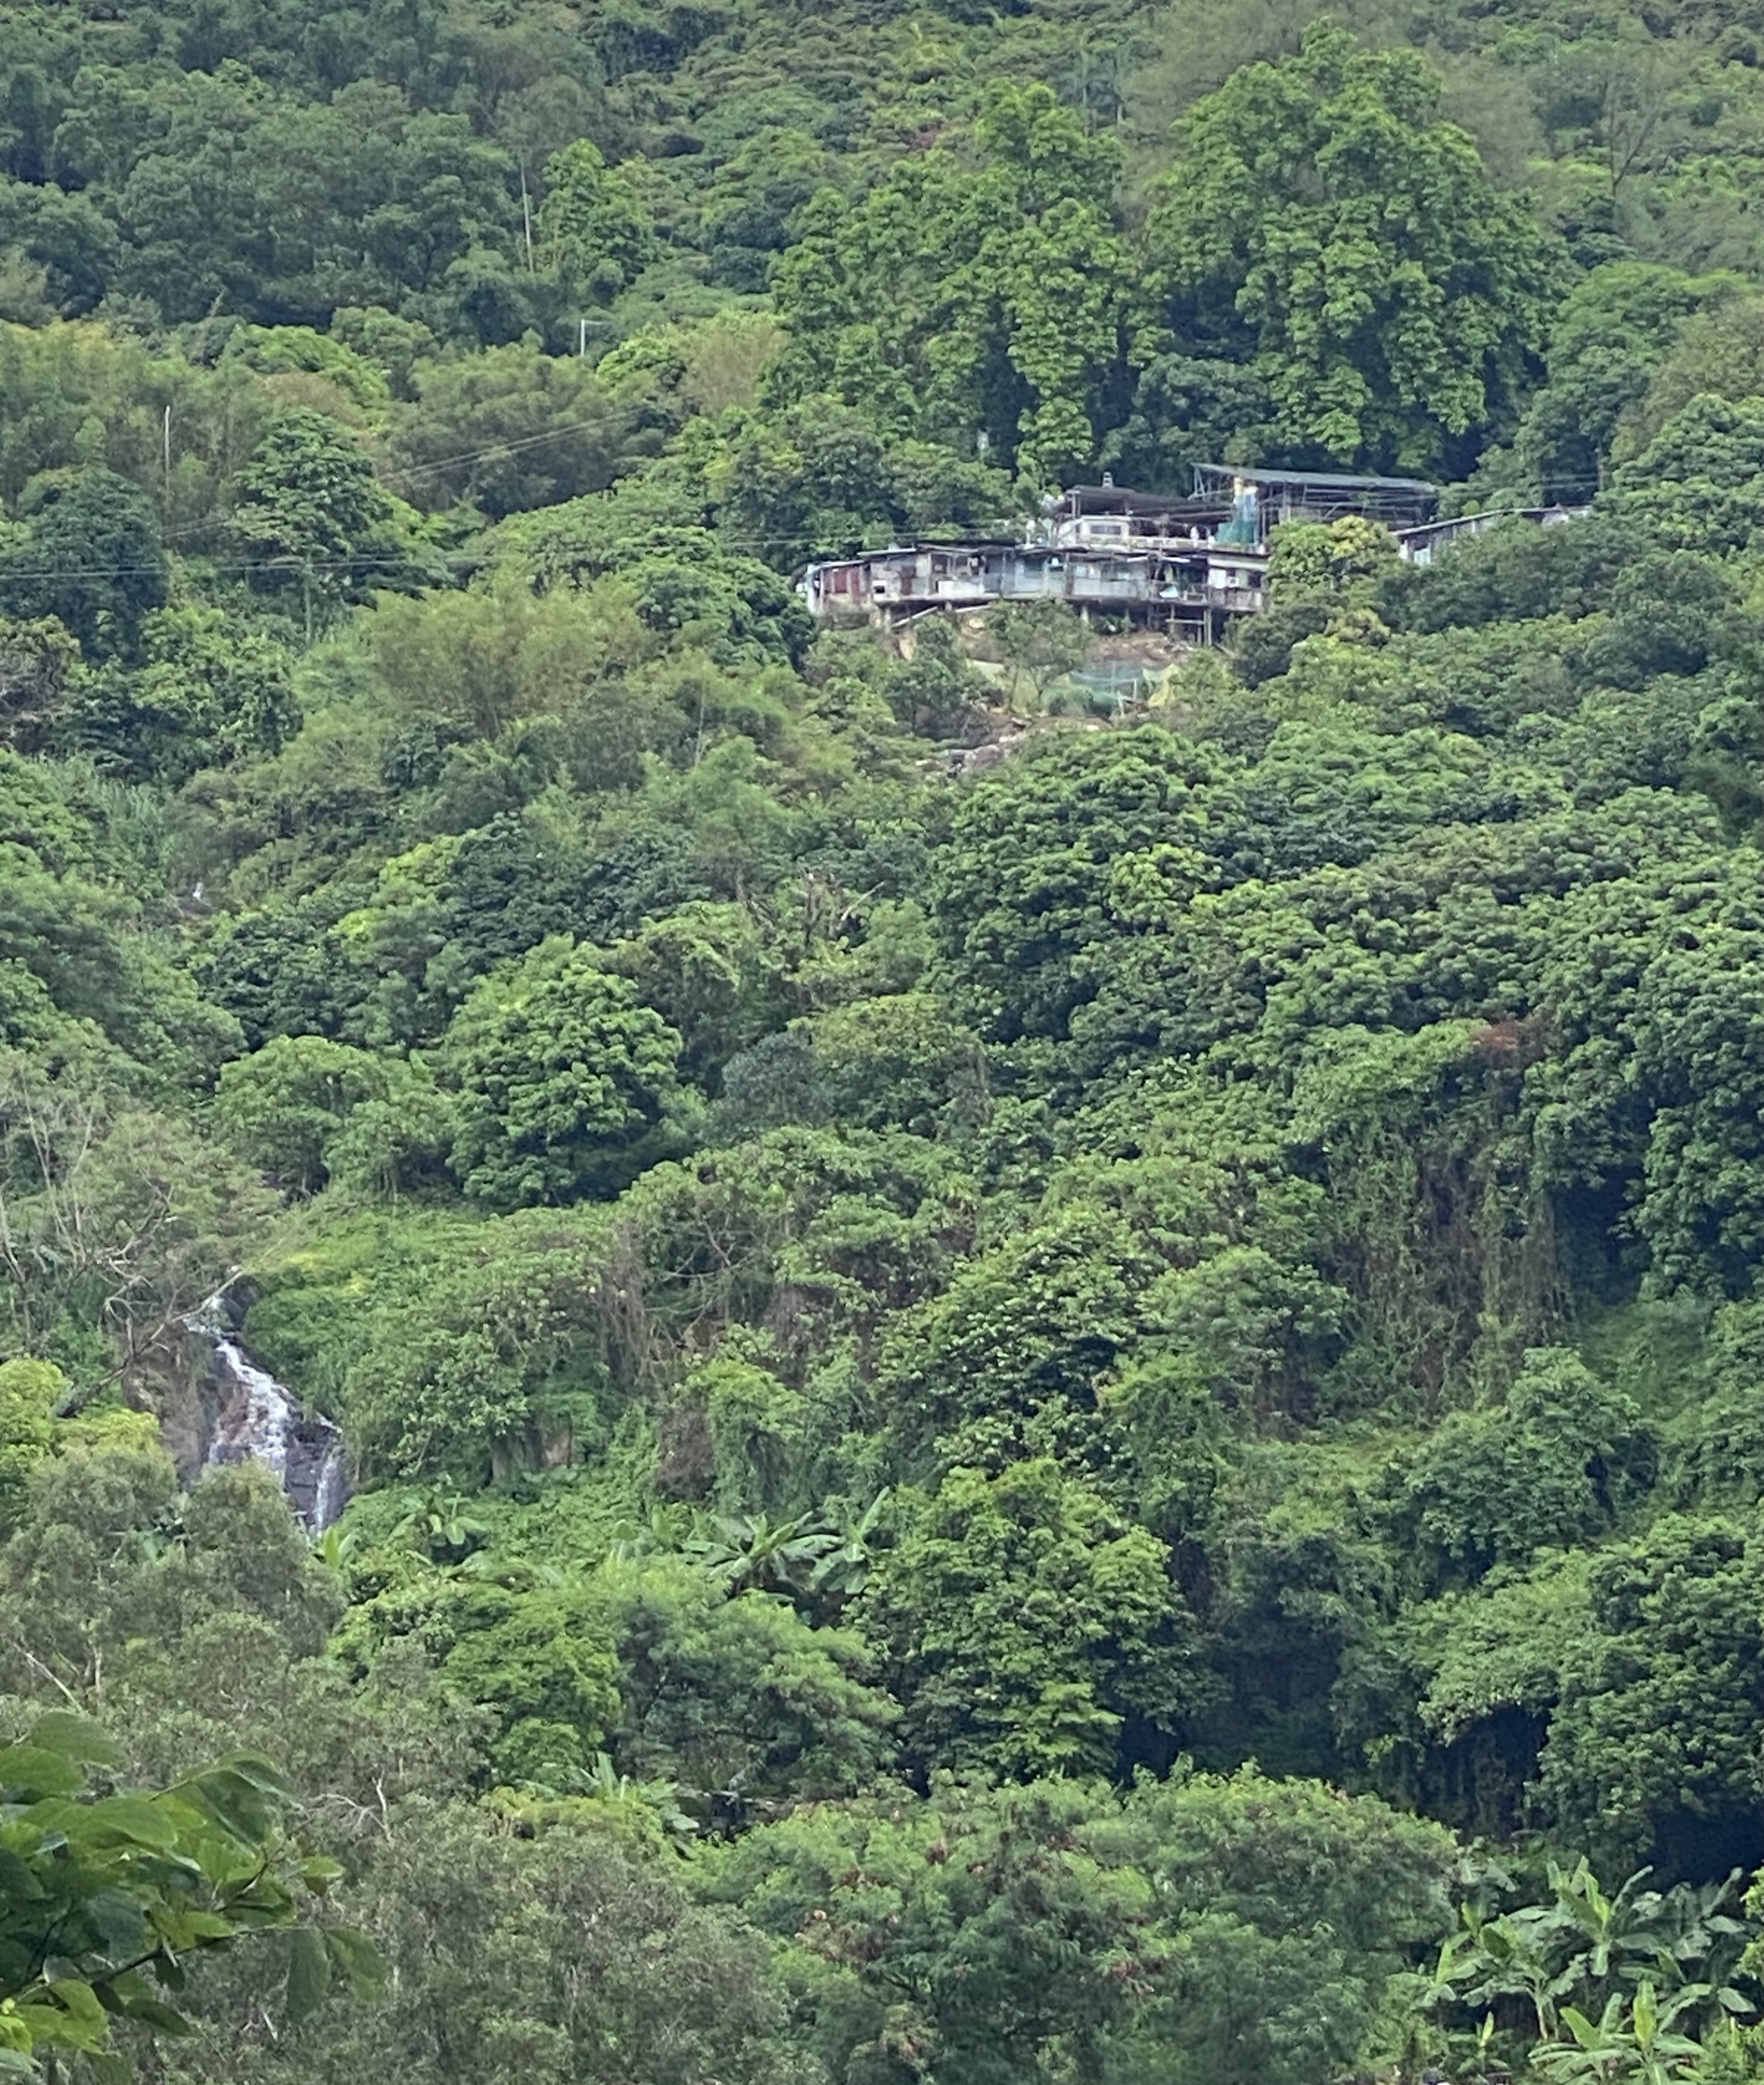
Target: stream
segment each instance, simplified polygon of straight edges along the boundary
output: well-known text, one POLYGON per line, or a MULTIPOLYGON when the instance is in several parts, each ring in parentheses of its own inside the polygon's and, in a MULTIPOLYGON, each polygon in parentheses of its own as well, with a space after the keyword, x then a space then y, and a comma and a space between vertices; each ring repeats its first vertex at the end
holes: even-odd
POLYGON ((329 1420, 306 1410, 299 1397, 253 1361, 237 1337, 243 1314, 228 1290, 222 1289, 187 1321, 190 1331, 209 1350, 208 1389, 214 1408, 212 1429, 202 1460, 210 1467, 251 1461, 261 1464, 276 1477, 297 1516, 312 1535, 320 1535, 338 1518, 349 1497, 346 1458, 342 1434, 329 1420))

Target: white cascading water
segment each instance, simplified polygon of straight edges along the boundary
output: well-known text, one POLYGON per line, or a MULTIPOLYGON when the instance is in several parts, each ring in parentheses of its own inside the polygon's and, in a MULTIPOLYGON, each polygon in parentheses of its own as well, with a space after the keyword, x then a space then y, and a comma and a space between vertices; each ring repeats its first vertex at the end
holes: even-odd
POLYGON ((308 1533, 320 1535, 338 1518, 349 1497, 343 1437, 329 1420, 305 1412, 295 1395, 255 1362, 235 1336, 236 1314, 224 1290, 218 1292, 187 1321, 191 1331, 207 1344, 212 1354, 214 1381, 218 1396, 214 1433, 205 1459, 210 1467, 251 1461, 261 1464, 275 1476, 308 1533))

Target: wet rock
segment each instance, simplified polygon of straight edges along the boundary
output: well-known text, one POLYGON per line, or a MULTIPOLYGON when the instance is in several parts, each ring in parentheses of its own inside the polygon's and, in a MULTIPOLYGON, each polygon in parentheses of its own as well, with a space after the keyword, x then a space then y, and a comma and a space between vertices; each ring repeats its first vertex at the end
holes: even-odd
POLYGON ((350 1495, 343 1437, 331 1420, 305 1409, 299 1398, 253 1361, 239 1339, 244 1309, 234 1290, 221 1290, 187 1322, 195 1349, 193 1425, 181 1429, 193 1437, 171 1445, 188 1478, 199 1467, 254 1461, 272 1471, 308 1532, 320 1534, 338 1518, 350 1495))

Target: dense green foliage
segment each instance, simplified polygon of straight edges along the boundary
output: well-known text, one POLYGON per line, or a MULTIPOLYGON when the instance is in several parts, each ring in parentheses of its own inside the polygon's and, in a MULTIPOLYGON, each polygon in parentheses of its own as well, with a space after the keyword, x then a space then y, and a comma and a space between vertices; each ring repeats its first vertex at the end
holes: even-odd
POLYGON ((527 4, 527 0, 98 0, 0 14, 0 2074, 195 2085, 1308 2085, 1506 2077, 1741 2085, 1764 2075, 1764 240, 1758 212, 1764 32, 1737 0, 1650 6, 1122 0, 527 4), (1417 566, 1359 516, 1278 533, 1267 612, 1105 722, 1077 677, 1121 635, 1049 606, 888 636, 812 623, 791 577, 817 551, 1019 529, 1046 491, 1101 472, 1181 492, 1196 461, 1434 473, 1452 512, 1572 503, 1562 526, 1506 520, 1417 566), (214 1298, 227 1287, 251 1352, 344 1436, 356 1496, 314 1541, 265 1471, 203 1464, 215 1429, 214 1298))

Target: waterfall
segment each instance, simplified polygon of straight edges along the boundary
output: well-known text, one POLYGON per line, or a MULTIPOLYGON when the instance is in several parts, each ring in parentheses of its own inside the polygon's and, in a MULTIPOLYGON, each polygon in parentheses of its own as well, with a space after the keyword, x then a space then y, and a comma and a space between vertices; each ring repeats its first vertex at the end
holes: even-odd
POLYGON ((207 1348, 214 1422, 202 1460, 209 1467, 252 1460, 273 1473, 308 1533, 320 1535, 338 1518, 349 1497, 346 1450, 338 1428, 321 1415, 307 1413, 295 1395, 252 1360, 237 1337, 242 1313, 227 1289, 223 1289, 186 1321, 189 1330, 207 1348))

